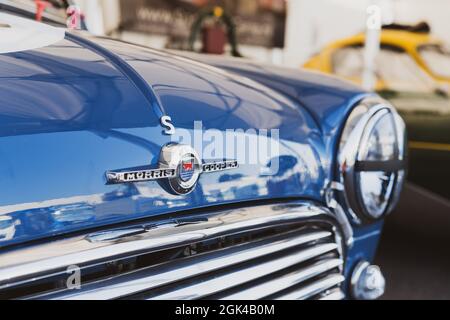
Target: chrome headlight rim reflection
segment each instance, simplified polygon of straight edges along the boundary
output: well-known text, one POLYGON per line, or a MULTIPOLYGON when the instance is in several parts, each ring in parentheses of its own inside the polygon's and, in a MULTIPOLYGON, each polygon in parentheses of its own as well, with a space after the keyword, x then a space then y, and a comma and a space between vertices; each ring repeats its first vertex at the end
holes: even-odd
POLYGON ((398 202, 406 174, 406 128, 404 122, 395 109, 389 102, 377 97, 371 97, 363 100, 357 104, 348 117, 341 137, 338 159, 340 181, 344 188, 342 202, 355 224, 371 223, 383 218, 394 209, 398 202), (368 154, 369 142, 381 120, 386 117, 390 117, 395 134, 393 159, 374 161, 364 161, 363 156, 368 154), (375 212, 367 207, 362 192, 362 174, 369 172, 388 173, 392 174, 384 205, 375 212))

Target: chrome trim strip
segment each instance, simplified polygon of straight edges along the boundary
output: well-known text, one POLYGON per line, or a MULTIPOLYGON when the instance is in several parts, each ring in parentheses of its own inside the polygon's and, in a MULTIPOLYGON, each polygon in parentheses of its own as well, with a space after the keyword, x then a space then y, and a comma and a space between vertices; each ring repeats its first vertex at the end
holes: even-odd
POLYGON ((203 163, 202 167, 202 171, 205 173, 211 173, 229 170, 231 169, 235 169, 239 167, 238 161, 236 160, 227 160, 223 161, 218 161, 207 163, 203 163))
POLYGON ((22 281, 33 280, 48 276, 48 273, 59 274, 65 273, 68 266, 75 265, 82 267, 86 265, 93 266, 120 258, 129 258, 140 254, 169 248, 245 230, 254 230, 269 226, 323 219, 327 220, 332 224, 338 225, 332 213, 326 209, 313 205, 308 202, 297 201, 284 204, 265 205, 214 212, 195 216, 206 220, 205 222, 178 226, 173 220, 166 220, 166 224, 162 223, 145 225, 146 232, 129 237, 125 237, 107 242, 90 242, 87 235, 9 251, 2 253, 0 261, 0 290, 8 288, 22 281))
MULTIPOLYGON (((354 242, 353 233, 353 228, 346 213, 340 204, 336 196, 335 192, 344 192, 345 190, 343 184, 333 181, 329 185, 325 190, 325 197, 328 207, 333 210, 336 218, 342 229, 343 235, 346 244, 348 248, 352 247, 354 242)), ((358 219, 356 216, 351 219, 358 219)))
POLYGON ((247 268, 220 276, 217 276, 212 279, 186 286, 176 290, 150 298, 150 300, 174 300, 199 299, 239 285, 241 285, 273 273, 306 261, 313 258, 337 249, 337 245, 333 242, 328 244, 318 245, 312 248, 300 251, 295 254, 291 254, 282 258, 276 259, 247 268))
POLYGON ((301 269, 283 277, 275 279, 239 292, 222 298, 222 300, 253 300, 262 299, 276 293, 294 286, 302 282, 343 265, 343 261, 340 259, 330 259, 328 260, 324 260, 306 268, 301 269))
POLYGON ((160 286, 165 285, 221 269, 225 266, 229 266, 265 256, 311 242, 323 239, 328 237, 332 234, 328 232, 313 232, 294 238, 288 238, 274 242, 270 242, 263 244, 259 242, 248 245, 240 246, 195 257, 181 261, 176 264, 170 263, 164 264, 160 266, 152 267, 83 286, 80 290, 57 293, 38 297, 45 299, 75 299, 80 300, 103 299, 115 299, 127 296, 151 289, 160 286))
POLYGON ((338 274, 332 275, 327 277, 299 290, 282 296, 277 298, 276 300, 302 300, 310 298, 333 287, 338 285, 345 281, 345 276, 338 274))
POLYGON ((238 160, 219 160, 209 163, 203 163, 197 152, 191 146, 177 143, 170 143, 163 146, 161 150, 158 164, 154 167, 145 166, 137 168, 121 169, 117 171, 107 171, 105 175, 108 184, 120 184, 134 182, 141 182, 167 179, 168 186, 170 186, 171 191, 177 195, 184 195, 193 191, 201 175, 211 173, 235 169, 239 168, 238 160))
POLYGON ((157 169, 151 169, 128 171, 122 171, 124 172, 116 171, 107 171, 105 174, 108 184, 121 184, 135 182, 141 182, 157 180, 173 178, 176 177, 176 169, 170 168, 159 168, 157 169))

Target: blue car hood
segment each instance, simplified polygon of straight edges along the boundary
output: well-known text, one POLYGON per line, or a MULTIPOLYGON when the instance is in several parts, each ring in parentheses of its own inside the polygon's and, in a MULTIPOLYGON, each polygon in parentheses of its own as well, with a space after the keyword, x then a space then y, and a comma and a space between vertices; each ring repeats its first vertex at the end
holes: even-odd
POLYGON ((64 40, 41 48, 0 54, 0 193, 0 247, 138 219, 177 214, 182 211, 249 201, 298 198, 322 201, 322 191, 332 176, 335 141, 332 131, 341 126, 353 103, 360 98, 360 92, 345 89, 338 83, 327 79, 327 85, 309 75, 296 74, 296 81, 280 75, 280 79, 296 82, 292 86, 298 89, 297 96, 288 94, 264 81, 256 81, 177 56, 107 39, 67 33, 64 40), (159 119, 163 115, 170 115, 177 129, 195 133, 194 121, 202 121, 203 129, 227 130, 279 129, 279 155, 257 165, 242 164, 239 169, 225 173, 202 175, 194 192, 184 196, 175 196, 166 192, 157 182, 111 185, 106 184, 105 171, 157 164, 161 148, 170 141, 170 137, 163 134, 159 119), (280 169, 273 175, 263 174, 264 168, 276 160, 280 169))
POLYGON ((358 101, 370 95, 360 87, 350 82, 334 76, 324 74, 319 72, 302 69, 289 68, 255 62, 251 60, 241 58, 225 57, 214 55, 206 55, 183 51, 170 51, 172 52, 243 76, 265 85, 276 91, 281 93, 297 102, 302 109, 310 113, 314 120, 325 136, 335 137, 339 138, 339 132, 347 115, 358 101))

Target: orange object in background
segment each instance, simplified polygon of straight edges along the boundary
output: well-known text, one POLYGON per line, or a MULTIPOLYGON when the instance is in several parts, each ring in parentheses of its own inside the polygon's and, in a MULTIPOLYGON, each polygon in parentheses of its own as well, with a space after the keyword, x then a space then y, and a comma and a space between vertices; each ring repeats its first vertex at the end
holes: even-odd
POLYGON ((49 2, 44 0, 35 0, 36 8, 36 20, 38 21, 42 21, 42 16, 44 12, 47 8, 52 6, 53 5, 49 2))
POLYGON ((208 26, 203 29, 203 52, 210 54, 216 54, 220 55, 225 53, 225 46, 227 41, 227 37, 226 33, 223 28, 219 25, 214 25, 212 26, 208 26))
POLYGON ((200 7, 203 6, 207 5, 209 2, 209 0, 194 0, 191 2, 195 5, 200 7))

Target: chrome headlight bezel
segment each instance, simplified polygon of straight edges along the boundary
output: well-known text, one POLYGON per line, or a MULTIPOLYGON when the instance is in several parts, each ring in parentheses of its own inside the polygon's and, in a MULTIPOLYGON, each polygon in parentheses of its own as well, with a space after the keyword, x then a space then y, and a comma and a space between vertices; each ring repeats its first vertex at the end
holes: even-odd
POLYGON ((382 218, 392 211, 398 202, 406 174, 406 158, 407 144, 405 123, 391 104, 379 98, 369 98, 360 102, 352 111, 347 119, 341 138, 338 156, 339 173, 341 182, 344 188, 342 202, 355 223, 373 222, 382 218), (369 142, 380 123, 386 120, 392 120, 392 131, 394 135, 392 145, 393 159, 374 161, 363 160, 364 156, 368 154, 369 142), (385 175, 384 179, 390 179, 382 199, 383 205, 378 208, 368 207, 363 192, 363 184, 370 182, 364 180, 364 173, 380 173, 385 175))

